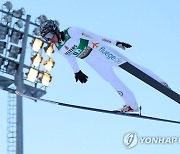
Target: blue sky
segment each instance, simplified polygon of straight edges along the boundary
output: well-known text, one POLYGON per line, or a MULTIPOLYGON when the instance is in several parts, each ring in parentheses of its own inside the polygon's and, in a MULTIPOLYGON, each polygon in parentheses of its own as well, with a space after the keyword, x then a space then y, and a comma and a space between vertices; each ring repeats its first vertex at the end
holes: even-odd
MULTIPOLYGON (((100 0, 82 1, 84 0, 55 0, 47 1, 39 0, 37 1, 33 0, 29 1, 25 0, 13 0, 14 9, 25 8, 27 14, 31 14, 31 20, 34 21, 39 15, 44 14, 50 19, 57 19, 60 23, 60 28, 62 29, 72 26, 76 26, 84 28, 95 33, 132 44, 133 48, 124 51, 116 47, 116 49, 130 59, 135 62, 150 69, 164 79, 174 91, 180 93, 180 74, 179 69, 180 63, 179 59, 180 55, 179 48, 180 36, 179 38, 180 30, 179 10, 180 2, 177 0, 166 1, 160 0, 139 0, 135 1, 131 0, 112 0, 107 2, 100 0)), ((97 154, 101 153, 106 154, 132 153, 136 154, 147 153, 179 153, 179 144, 166 145, 162 144, 158 145, 154 144, 147 145, 143 144, 139 144, 135 147, 131 149, 127 149, 123 143, 123 136, 128 132, 136 132, 140 136, 160 136, 165 137, 170 136, 180 136, 180 127, 179 125, 111 115, 91 112, 57 106, 40 102, 34 102, 24 98, 24 153, 27 154, 45 153, 43 154, 56 153, 77 154, 81 153, 92 154, 97 154)), ((78 60, 79 66, 89 77, 88 83, 82 85, 75 82, 74 75, 67 61, 56 52, 53 56, 56 63, 52 73, 54 79, 47 90, 47 95, 43 98, 60 101, 72 104, 94 107, 113 110, 122 107, 123 101, 115 91, 91 68, 83 60, 78 60)), ((142 113, 145 115, 155 116, 169 119, 180 120, 179 116, 180 106, 175 102, 124 71, 116 68, 115 71, 118 76, 134 93, 138 102, 143 108, 142 113)), ((0 153, 6 153, 7 101, 7 92, 0 91, 1 100, 0 105, 0 153)), ((7 1, 0 0, 1 5, 7 1)), ((30 52, 30 46, 27 51, 30 52)))

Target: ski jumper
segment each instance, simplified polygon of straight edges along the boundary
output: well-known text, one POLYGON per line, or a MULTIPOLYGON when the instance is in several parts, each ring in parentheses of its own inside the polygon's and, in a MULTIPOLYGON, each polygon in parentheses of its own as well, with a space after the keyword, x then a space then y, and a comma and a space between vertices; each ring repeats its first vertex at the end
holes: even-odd
POLYGON ((116 75, 113 70, 113 67, 118 67, 125 62, 129 62, 130 63, 142 71, 156 80, 160 82, 163 82, 163 80, 149 70, 143 67, 136 64, 128 59, 113 48, 108 46, 109 45, 116 46, 116 40, 114 40, 104 37, 98 35, 81 28, 73 27, 71 27, 63 31, 64 33, 64 41, 55 45, 58 48, 58 52, 64 56, 69 62, 74 72, 75 73, 79 71, 80 70, 77 63, 76 58, 84 59, 98 74, 114 88, 123 99, 127 106, 128 105, 132 107, 130 108, 137 109, 138 107, 135 97, 133 93, 116 75))

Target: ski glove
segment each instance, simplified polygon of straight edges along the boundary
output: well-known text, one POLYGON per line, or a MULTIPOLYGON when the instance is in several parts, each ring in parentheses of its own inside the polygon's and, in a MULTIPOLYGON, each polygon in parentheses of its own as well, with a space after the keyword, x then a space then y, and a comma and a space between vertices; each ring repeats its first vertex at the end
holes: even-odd
POLYGON ((86 83, 87 81, 88 76, 87 76, 80 70, 79 72, 75 73, 75 77, 77 83, 78 79, 81 83, 86 83))
POLYGON ((132 46, 130 44, 123 42, 117 41, 116 46, 124 50, 127 48, 131 48, 132 46))

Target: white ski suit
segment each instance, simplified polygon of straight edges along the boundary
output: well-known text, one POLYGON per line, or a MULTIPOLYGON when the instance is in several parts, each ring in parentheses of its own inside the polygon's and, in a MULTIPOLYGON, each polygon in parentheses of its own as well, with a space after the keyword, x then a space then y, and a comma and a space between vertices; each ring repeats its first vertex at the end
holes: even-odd
POLYGON ((134 94, 129 89, 116 75, 113 70, 113 67, 118 67, 122 64, 126 62, 130 63, 153 78, 159 82, 163 82, 158 76, 154 74, 149 70, 136 64, 128 59, 113 48, 109 47, 108 45, 116 46, 116 40, 114 40, 104 37, 98 35, 88 31, 87 30, 75 27, 71 27, 63 31, 64 33, 64 41, 58 44, 56 44, 57 49, 58 47, 58 52, 64 56, 69 62, 74 72, 75 73, 79 71, 80 70, 76 61, 76 57, 83 59, 105 80, 118 92, 123 99, 126 105, 130 105, 135 111, 138 107, 134 94))

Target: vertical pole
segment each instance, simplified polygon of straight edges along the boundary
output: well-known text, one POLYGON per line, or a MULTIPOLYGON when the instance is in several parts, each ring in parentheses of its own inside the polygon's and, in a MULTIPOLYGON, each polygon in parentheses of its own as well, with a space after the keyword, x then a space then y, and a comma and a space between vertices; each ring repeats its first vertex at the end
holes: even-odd
MULTIPOLYGON (((16 79, 16 85, 17 91, 22 91, 23 89, 23 68, 25 57, 26 48, 28 37, 28 33, 30 21, 30 15, 27 15, 26 18, 26 20, 24 32, 22 43, 22 50, 20 56, 19 66, 17 71, 16 74, 15 81, 16 79)), ((23 100, 21 96, 17 95, 16 94, 17 100, 17 108, 16 119, 17 121, 16 132, 17 130, 16 135, 17 138, 16 143, 16 154, 23 154, 23 104, 23 100)))

